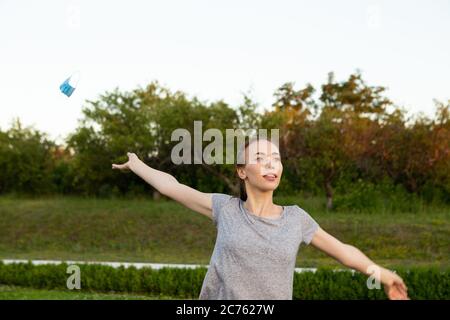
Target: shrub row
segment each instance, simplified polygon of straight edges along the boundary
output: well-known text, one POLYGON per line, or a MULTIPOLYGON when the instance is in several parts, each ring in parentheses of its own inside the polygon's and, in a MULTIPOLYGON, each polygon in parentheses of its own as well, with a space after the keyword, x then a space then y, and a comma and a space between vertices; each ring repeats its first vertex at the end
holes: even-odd
MULTIPOLYGON (((166 268, 158 269, 146 268, 138 269, 132 266, 127 268, 123 267, 116 268, 108 266, 91 264, 80 264, 81 290, 86 291, 109 292, 132 293, 169 296, 181 299, 197 299, 207 270, 206 268, 189 269, 185 268, 166 268)), ((293 299, 387 299, 384 290, 368 289, 366 284, 367 276, 357 272, 342 271, 336 272, 329 268, 319 268, 315 273, 309 272, 294 273, 294 282, 293 299)), ((13 285, 44 289, 67 289, 66 283, 71 274, 67 272, 68 264, 50 265, 35 265, 28 263, 3 264, 0 260, 0 284, 13 285)), ((450 270, 443 271, 432 267, 418 267, 408 270, 396 269, 397 273, 402 277, 409 288, 408 292, 411 299, 450 299, 450 270)))

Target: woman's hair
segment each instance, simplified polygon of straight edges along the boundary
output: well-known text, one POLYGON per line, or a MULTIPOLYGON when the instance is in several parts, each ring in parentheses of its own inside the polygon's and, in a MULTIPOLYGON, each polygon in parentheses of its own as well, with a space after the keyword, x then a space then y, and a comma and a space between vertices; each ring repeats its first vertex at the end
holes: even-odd
MULTIPOLYGON (((250 139, 246 141, 243 147, 239 150, 238 151, 237 156, 236 169, 244 167, 246 162, 245 159, 245 151, 250 144, 250 141, 258 140, 255 137, 254 139, 250 139)), ((239 177, 239 175, 238 174, 239 186, 239 196, 242 201, 246 201, 247 199, 247 195, 244 180, 239 177)))
MULTIPOLYGON (((265 138, 253 137, 247 140, 244 145, 239 151, 238 149, 237 158, 236 169, 239 168, 245 167, 246 163, 245 151, 250 144, 256 141, 263 140, 271 141, 265 138)), ((238 175, 239 183, 239 196, 242 201, 246 201, 247 200, 247 196, 244 179, 241 179, 238 175)))

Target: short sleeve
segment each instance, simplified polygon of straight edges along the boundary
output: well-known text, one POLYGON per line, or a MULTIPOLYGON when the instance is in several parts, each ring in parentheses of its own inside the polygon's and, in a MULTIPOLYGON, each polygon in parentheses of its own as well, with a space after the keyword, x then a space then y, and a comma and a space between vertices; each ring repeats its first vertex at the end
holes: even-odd
POLYGON ((315 233, 319 227, 319 224, 304 210, 300 208, 301 219, 302 241, 304 244, 309 245, 315 233))
POLYGON ((226 194, 220 193, 212 193, 212 219, 217 228, 217 226, 220 219, 221 210, 224 205, 232 196, 226 194))

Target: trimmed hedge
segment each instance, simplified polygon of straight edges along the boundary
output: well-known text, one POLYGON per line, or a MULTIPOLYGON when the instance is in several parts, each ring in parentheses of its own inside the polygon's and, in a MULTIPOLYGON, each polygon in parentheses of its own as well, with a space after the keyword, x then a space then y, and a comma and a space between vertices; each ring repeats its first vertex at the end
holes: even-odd
MULTIPOLYGON (((126 268, 122 266, 118 268, 109 266, 90 264, 80 264, 81 280, 81 290, 85 291, 134 293, 169 296, 182 299, 197 299, 207 270, 206 268, 189 269, 185 268, 163 268, 158 270, 149 268, 137 269, 133 266, 126 268)), ((315 273, 309 272, 294 273, 294 282, 293 299, 387 299, 384 290, 369 290, 366 285, 367 276, 357 272, 353 274, 349 271, 334 271, 330 268, 319 268, 315 273)), ((68 264, 50 265, 35 265, 28 263, 3 264, 0 260, 0 284, 13 285, 46 289, 67 289, 66 282, 70 274, 66 273, 68 264)), ((407 270, 397 269, 396 271, 404 280, 408 287, 408 293, 411 299, 450 299, 450 270, 441 271, 437 268, 423 267, 407 270)))
MULTIPOLYGON (((367 288, 367 276, 357 272, 353 274, 349 271, 342 271, 338 272, 334 271, 330 268, 319 268, 315 273, 309 272, 295 273, 294 278, 294 286, 293 299, 313 299, 317 300, 324 299, 354 300, 361 299, 367 300, 380 299, 387 299, 382 286, 380 290, 367 288)), ((408 269, 400 268, 396 268, 396 273, 402 277, 408 288, 408 294, 411 299, 444 300, 450 299, 450 270, 443 271, 433 267, 417 267, 408 269)))

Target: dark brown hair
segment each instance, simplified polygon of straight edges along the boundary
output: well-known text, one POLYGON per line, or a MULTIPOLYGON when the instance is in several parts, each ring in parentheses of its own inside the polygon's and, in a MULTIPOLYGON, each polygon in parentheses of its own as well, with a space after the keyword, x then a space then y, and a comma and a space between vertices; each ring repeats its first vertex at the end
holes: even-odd
MULTIPOLYGON (((250 140, 250 139, 245 142, 245 143, 242 149, 238 151, 237 155, 236 170, 239 168, 245 167, 245 162, 246 164, 245 157, 245 152, 250 143, 251 142, 257 140, 257 139, 250 140)), ((239 196, 242 201, 246 201, 247 199, 247 195, 245 185, 245 181, 238 176, 239 184, 239 196)))

